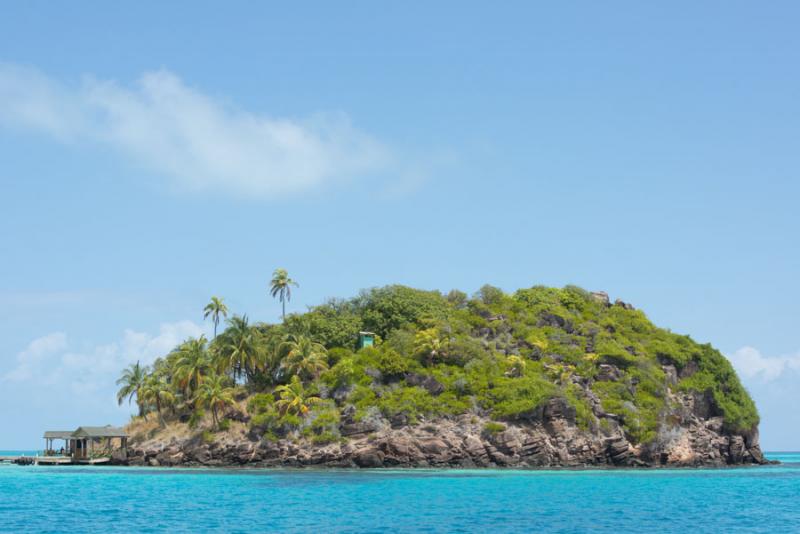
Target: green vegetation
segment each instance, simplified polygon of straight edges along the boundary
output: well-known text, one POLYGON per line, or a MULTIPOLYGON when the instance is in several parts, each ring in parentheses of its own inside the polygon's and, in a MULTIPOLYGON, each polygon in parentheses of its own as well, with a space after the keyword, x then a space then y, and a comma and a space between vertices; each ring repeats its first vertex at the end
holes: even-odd
POLYGON ((216 338, 218 325, 220 321, 220 317, 227 319, 228 309, 221 298, 214 296, 213 295, 208 305, 204 309, 204 318, 211 318, 214 325, 214 338, 216 338))
POLYGON ((270 292, 273 297, 278 297, 282 305, 282 318, 284 322, 286 318, 285 305, 287 301, 291 300, 291 286, 298 286, 298 284, 288 276, 288 272, 284 269, 279 268, 274 271, 272 279, 270 283, 270 292))
POLYGON ((483 430, 491 434, 505 430, 505 422, 537 419, 550 399, 558 398, 573 411, 580 428, 608 429, 611 421, 591 407, 599 401, 603 411, 620 421, 630 440, 643 444, 654 439, 660 422, 668 416, 667 387, 674 392, 696 392, 711 399, 714 410, 725 418, 725 426, 732 431, 747 431, 759 422, 756 408, 727 360, 715 349, 654 326, 642 312, 621 304, 609 305, 606 299, 573 286, 558 289, 537 286, 507 294, 495 286, 483 286, 472 298, 457 290, 444 294, 395 285, 368 290, 350 300, 330 301, 301 313, 285 315, 285 307, 295 283, 282 268, 274 271, 270 292, 281 299, 284 320, 279 324, 251 323, 244 314, 227 317, 228 309, 216 296, 203 312, 214 322, 215 339, 189 339, 147 368, 135 364, 124 371, 119 381, 119 402, 136 399, 141 417, 155 411, 160 420, 174 416, 199 429, 204 413, 210 413, 215 430, 229 426, 233 412, 248 417, 251 431, 272 438, 291 436, 322 443, 340 440, 339 425, 345 411, 357 421, 382 416, 396 423, 415 424, 427 418, 469 413, 491 418, 483 430), (362 329, 377 333, 375 346, 356 350, 357 336, 362 329), (671 386, 663 367, 673 365, 680 379, 671 386), (216 325, 224 317, 227 327, 216 336, 216 325))

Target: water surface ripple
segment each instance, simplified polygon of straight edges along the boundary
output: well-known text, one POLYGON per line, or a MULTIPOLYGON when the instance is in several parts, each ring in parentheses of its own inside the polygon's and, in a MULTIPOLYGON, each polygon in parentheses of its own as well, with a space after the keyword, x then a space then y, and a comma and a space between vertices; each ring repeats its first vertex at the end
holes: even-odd
POLYGON ((238 532, 379 532, 595 532, 800 532, 800 454, 782 453, 771 456, 786 463, 778 466, 708 470, 605 470, 585 471, 427 470, 378 471, 335 470, 182 470, 99 467, 24 467, 9 465, 0 466, 0 532, 84 532, 91 531, 168 532, 211 531, 238 532))

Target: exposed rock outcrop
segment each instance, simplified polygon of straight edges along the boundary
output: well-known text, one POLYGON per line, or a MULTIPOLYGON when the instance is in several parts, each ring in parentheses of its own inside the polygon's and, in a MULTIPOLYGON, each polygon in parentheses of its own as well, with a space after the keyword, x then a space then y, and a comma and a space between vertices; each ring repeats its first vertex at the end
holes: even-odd
POLYGON ((173 438, 165 444, 158 436, 142 441, 133 440, 127 458, 114 456, 116 464, 160 466, 247 466, 255 467, 314 466, 375 468, 386 467, 514 467, 518 468, 567 467, 721 466, 764 463, 756 432, 745 434, 730 434, 725 431, 722 418, 709 413, 706 399, 689 393, 672 394, 670 405, 675 407, 665 418, 657 438, 646 446, 634 446, 625 437, 613 414, 598 413, 606 422, 603 429, 581 429, 576 421, 575 409, 562 399, 556 398, 550 400, 523 420, 488 426, 489 420, 478 415, 465 415, 428 421, 420 424, 395 426, 378 415, 357 423, 349 412, 341 422, 342 441, 318 446, 302 440, 283 439, 276 441, 249 436, 220 435, 217 442, 205 443, 200 435, 184 439, 173 438))

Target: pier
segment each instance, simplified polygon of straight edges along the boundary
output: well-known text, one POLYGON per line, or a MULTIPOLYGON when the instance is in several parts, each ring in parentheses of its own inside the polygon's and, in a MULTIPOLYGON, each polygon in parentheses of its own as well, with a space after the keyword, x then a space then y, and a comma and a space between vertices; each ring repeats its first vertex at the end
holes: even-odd
POLYGON ((109 457, 83 458, 77 459, 70 456, 0 456, 0 463, 11 463, 19 465, 87 465, 104 464, 109 463, 111 459, 109 457))

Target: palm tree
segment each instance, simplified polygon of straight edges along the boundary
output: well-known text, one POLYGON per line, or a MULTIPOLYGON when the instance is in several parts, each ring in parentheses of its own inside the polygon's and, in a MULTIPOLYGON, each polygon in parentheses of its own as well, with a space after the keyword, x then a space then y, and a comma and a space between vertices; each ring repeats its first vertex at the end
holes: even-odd
POLYGON ((123 371, 120 377, 116 382, 117 386, 122 386, 117 393, 118 404, 121 405, 126 398, 131 402, 135 395, 140 417, 144 416, 144 401, 141 394, 141 391, 147 377, 148 370, 146 366, 141 366, 138 361, 131 365, 123 371))
POLYGON ((211 317, 214 325, 214 339, 217 335, 217 328, 220 321, 220 316, 227 319, 228 310, 227 306, 224 304, 223 299, 212 295, 211 301, 204 307, 204 319, 211 317))
POLYGON ((263 349, 259 332, 254 328, 250 326, 246 315, 241 317, 235 316, 228 320, 229 326, 221 336, 216 348, 217 361, 220 372, 232 371, 233 379, 237 380, 244 372, 250 379, 260 360, 260 353, 263 349))
POLYGON ((285 344, 287 352, 282 367, 290 374, 313 379, 318 378, 320 373, 328 369, 327 356, 327 351, 323 345, 319 344, 304 336, 291 336, 285 344))
POLYGON ((227 385, 227 378, 223 375, 215 374, 208 377, 200 386, 196 396, 196 400, 201 406, 211 408, 214 425, 216 429, 219 429, 219 422, 218 411, 224 408, 235 404, 233 396, 233 389, 227 385))
POLYGON ((304 389, 303 385, 298 376, 294 375, 289 384, 279 386, 275 389, 280 395, 280 399, 276 402, 281 414, 290 414, 303 416, 308 413, 311 406, 323 402, 318 396, 311 395, 304 389))
POLYGON ((299 287, 297 283, 288 276, 288 273, 285 269, 279 268, 274 271, 272 279, 270 283, 270 290, 272 298, 278 296, 282 304, 282 318, 285 323, 285 303, 291 299, 291 286, 299 287))
POLYGON ((212 362, 206 346, 206 341, 205 336, 201 335, 199 339, 190 339, 179 346, 175 352, 176 356, 174 363, 174 374, 178 384, 182 389, 184 393, 196 391, 206 375, 210 373, 212 369, 212 362))
POLYGON ((438 357, 445 357, 449 346, 449 340, 442 337, 439 328, 429 328, 424 330, 419 331, 415 336, 414 342, 415 352, 424 356, 427 363, 430 364, 438 357))
POLYGON ((166 425, 162 413, 162 407, 169 405, 175 402, 175 397, 167 381, 159 376, 152 375, 147 378, 144 384, 141 391, 142 396, 145 401, 155 405, 161 426, 166 425))

